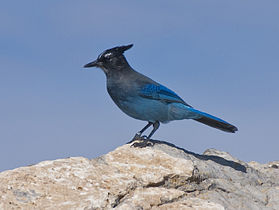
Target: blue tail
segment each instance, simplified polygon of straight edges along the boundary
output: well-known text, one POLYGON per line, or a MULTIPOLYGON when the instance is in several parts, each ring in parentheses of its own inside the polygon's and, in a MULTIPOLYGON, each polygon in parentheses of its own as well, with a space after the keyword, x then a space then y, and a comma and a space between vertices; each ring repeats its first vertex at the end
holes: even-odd
POLYGON ((200 118, 194 119, 195 120, 199 122, 207 125, 221 130, 227 132, 235 133, 238 129, 233 125, 232 125, 225 121, 221 119, 211 115, 197 110, 192 108, 190 108, 191 110, 192 111, 200 115, 200 118))

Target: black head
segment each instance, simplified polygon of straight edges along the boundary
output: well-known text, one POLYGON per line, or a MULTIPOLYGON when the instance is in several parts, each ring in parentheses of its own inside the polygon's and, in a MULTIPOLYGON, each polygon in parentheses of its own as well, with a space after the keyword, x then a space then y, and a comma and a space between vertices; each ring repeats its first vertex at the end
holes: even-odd
POLYGON ((106 74, 109 70, 115 69, 119 69, 128 65, 129 65, 126 60, 123 54, 126 50, 130 49, 133 45, 134 44, 129 44, 131 45, 121 46, 120 46, 105 50, 104 52, 100 54, 96 60, 85 65, 84 66, 85 68, 94 67, 98 67, 104 70, 106 74))

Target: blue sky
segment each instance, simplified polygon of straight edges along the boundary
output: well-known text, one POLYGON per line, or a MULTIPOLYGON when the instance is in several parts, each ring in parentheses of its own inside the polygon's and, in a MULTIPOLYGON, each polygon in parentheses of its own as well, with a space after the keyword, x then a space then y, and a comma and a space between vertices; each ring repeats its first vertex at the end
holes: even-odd
POLYGON ((80 1, 30 1, 6 1, 1 3, 0 12, 0 117, 0 171, 37 163, 44 160, 80 156, 92 158, 102 155, 129 141, 146 123, 131 118, 122 113, 113 103, 106 91, 105 76, 99 69, 82 69, 83 65, 95 59, 104 50, 118 45, 134 43, 134 47, 124 54, 133 68, 172 89, 188 103, 198 109, 219 117, 237 126, 240 130, 235 134, 225 133, 190 120, 172 122, 161 126, 154 136, 154 139, 165 140, 191 151, 201 153, 208 148, 214 148, 228 152, 242 160, 265 162, 279 159, 278 150, 279 89, 278 85, 279 71, 279 4, 278 0, 262 1, 223 1, 219 0, 203 1, 198 0, 180 1, 80 1))

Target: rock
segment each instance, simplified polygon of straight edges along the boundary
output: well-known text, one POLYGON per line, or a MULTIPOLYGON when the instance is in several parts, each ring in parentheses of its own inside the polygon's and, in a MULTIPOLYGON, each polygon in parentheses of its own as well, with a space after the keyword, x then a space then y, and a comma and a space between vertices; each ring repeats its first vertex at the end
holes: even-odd
POLYGON ((166 142, 152 140, 147 144, 137 143, 139 144, 130 143, 122 146, 107 154, 92 160, 81 157, 76 157, 51 161, 45 161, 32 166, 18 168, 0 173, 0 209, 81 209, 85 210, 106 209, 209 209, 279 209, 279 160, 266 164, 262 164, 254 162, 246 163, 235 158, 225 152, 209 149, 201 155, 179 148, 166 142))

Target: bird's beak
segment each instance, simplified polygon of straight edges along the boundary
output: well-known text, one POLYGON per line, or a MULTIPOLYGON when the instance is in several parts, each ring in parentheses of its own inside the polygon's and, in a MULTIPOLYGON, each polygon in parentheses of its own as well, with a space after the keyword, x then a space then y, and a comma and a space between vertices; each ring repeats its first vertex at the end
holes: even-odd
POLYGON ((84 68, 94 67, 98 67, 98 61, 96 60, 94 61, 89 63, 85 65, 84 64, 84 68))

